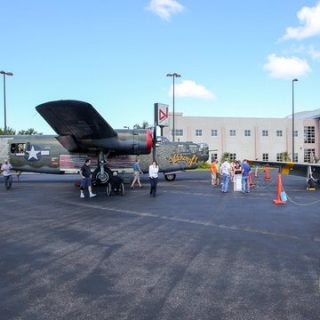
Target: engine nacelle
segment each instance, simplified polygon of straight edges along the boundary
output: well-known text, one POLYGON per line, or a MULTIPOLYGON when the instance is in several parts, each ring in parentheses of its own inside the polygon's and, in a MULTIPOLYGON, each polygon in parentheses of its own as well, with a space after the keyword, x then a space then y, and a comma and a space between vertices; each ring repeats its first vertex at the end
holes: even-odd
POLYGON ((86 148, 88 145, 88 150, 97 148, 105 153, 112 153, 114 152, 118 154, 136 154, 134 155, 143 154, 148 154, 151 152, 153 143, 152 132, 148 129, 131 129, 125 130, 122 129, 118 130, 114 130, 117 132, 117 136, 109 138, 99 139, 84 141, 82 147, 86 148))

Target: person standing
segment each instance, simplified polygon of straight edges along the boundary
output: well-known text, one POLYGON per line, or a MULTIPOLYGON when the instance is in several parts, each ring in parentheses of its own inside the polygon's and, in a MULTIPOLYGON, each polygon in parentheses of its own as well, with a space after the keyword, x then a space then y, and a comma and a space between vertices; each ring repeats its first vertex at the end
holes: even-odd
POLYGON ((85 188, 88 188, 89 193, 89 197, 91 198, 96 196, 96 194, 92 193, 92 188, 91 184, 92 178, 91 180, 92 175, 90 167, 91 161, 91 159, 87 158, 89 159, 86 159, 84 164, 80 169, 81 182, 80 185, 80 198, 85 198, 84 191, 85 188))
POLYGON ((157 188, 158 178, 159 167, 155 159, 149 167, 149 171, 150 189, 150 196, 156 197, 157 188))
POLYGON ((221 177, 220 172, 220 164, 218 160, 216 160, 217 173, 216 174, 216 186, 219 186, 220 184, 220 175, 221 177))
POLYGON ((242 192, 245 193, 243 192, 249 193, 250 191, 250 187, 249 176, 251 172, 251 168, 246 159, 243 161, 242 168, 242 192))
POLYGON ((216 159, 212 161, 211 166, 211 182, 212 186, 216 186, 217 184, 217 167, 216 163, 217 161, 216 159))
POLYGON ((5 186, 8 191, 11 187, 12 183, 12 175, 10 170, 12 169, 12 165, 10 164, 8 160, 4 160, 6 161, 2 164, 1 169, 2 173, 4 177, 5 186))
POLYGON ((242 170, 241 165, 239 160, 235 161, 234 170, 234 176, 233 180, 234 184, 234 191, 242 191, 242 170))
POLYGON ((131 185, 131 188, 134 188, 135 183, 137 182, 140 188, 142 187, 140 180, 140 174, 144 174, 143 173, 140 166, 140 159, 139 161, 138 157, 133 165, 134 174, 134 178, 131 185))
POLYGON ((222 181, 221 192, 225 193, 228 192, 228 188, 230 176, 231 167, 229 162, 226 159, 222 164, 220 168, 221 175, 222 177, 222 181))

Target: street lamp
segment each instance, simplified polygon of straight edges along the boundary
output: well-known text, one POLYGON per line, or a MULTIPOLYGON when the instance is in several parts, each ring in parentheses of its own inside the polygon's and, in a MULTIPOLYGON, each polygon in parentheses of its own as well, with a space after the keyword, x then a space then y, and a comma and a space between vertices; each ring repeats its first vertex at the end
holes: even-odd
POLYGON ((173 124, 172 129, 173 139, 173 143, 175 140, 175 78, 177 78, 181 77, 181 75, 177 73, 169 73, 168 72, 167 77, 172 77, 173 79, 173 119, 172 117, 173 124))
POLYGON ((294 162, 295 155, 294 150, 295 152, 294 147, 294 136, 295 138, 294 133, 294 83, 298 81, 298 79, 296 78, 292 80, 292 161, 294 162))
POLYGON ((4 77, 9 76, 13 76, 13 73, 11 72, 0 71, 0 75, 1 73, 3 76, 3 89, 4 105, 4 134, 6 134, 7 130, 6 112, 6 78, 4 77))

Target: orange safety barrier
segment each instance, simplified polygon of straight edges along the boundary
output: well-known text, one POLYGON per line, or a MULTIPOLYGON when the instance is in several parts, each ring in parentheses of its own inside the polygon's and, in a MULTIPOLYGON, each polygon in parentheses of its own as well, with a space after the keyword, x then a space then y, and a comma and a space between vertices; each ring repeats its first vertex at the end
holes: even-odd
POLYGON ((269 168, 267 165, 264 170, 265 175, 264 176, 264 180, 266 181, 270 181, 271 179, 271 177, 269 172, 269 168))
POLYGON ((283 190, 282 185, 282 180, 280 172, 278 175, 277 182, 277 197, 273 202, 278 205, 279 204, 286 204, 287 202, 286 195, 283 190))

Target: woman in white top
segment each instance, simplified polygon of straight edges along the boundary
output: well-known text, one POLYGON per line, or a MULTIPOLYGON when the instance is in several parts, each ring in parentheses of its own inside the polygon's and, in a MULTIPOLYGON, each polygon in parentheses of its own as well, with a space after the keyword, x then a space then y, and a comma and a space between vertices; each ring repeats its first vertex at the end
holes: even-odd
POLYGON ((154 196, 156 196, 158 177, 159 167, 156 161, 154 160, 152 164, 149 167, 149 171, 150 189, 150 196, 156 197, 154 196))

